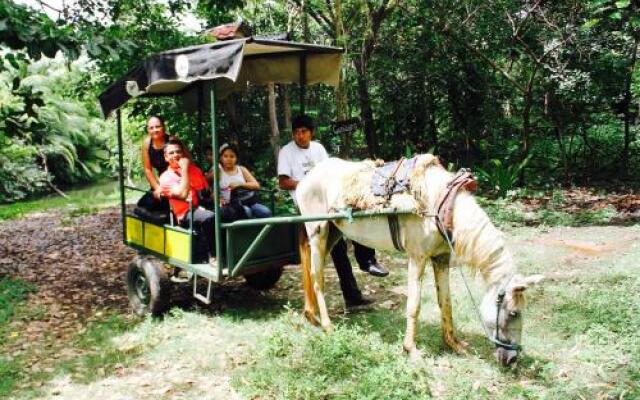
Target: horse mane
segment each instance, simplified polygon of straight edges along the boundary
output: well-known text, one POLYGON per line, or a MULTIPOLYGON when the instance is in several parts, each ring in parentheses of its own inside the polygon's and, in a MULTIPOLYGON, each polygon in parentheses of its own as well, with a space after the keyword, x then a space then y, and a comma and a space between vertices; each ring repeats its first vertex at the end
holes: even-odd
MULTIPOLYGON (((501 281, 504 277, 513 274, 513 262, 512 255, 505 246, 503 234, 492 223, 485 212, 477 203, 472 195, 461 189, 456 198, 453 211, 453 237, 455 254, 458 260, 467 265, 475 272, 481 273, 485 282, 490 285, 501 281)), ((439 198, 454 175, 439 165, 427 165, 422 180, 416 179, 416 184, 413 190, 426 212, 436 215, 436 209, 439 198)))

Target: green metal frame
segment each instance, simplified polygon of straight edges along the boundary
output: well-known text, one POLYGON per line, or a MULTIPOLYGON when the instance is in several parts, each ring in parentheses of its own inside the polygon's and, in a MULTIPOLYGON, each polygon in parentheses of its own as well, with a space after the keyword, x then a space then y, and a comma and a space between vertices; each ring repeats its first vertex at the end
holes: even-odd
MULTIPOLYGON (((165 262, 216 282, 220 282, 225 274, 231 277, 241 275, 246 271, 259 270, 261 266, 293 259, 297 256, 297 235, 293 236, 295 243, 291 243, 292 247, 291 252, 272 257, 264 257, 258 260, 249 261, 276 225, 289 224, 297 224, 305 222, 344 219, 352 220, 358 218, 404 214, 411 212, 394 209, 386 209, 375 211, 361 211, 353 212, 349 209, 339 212, 308 216, 295 215, 237 221, 230 223, 222 223, 219 218, 214 218, 215 246, 217 264, 214 268, 209 264, 197 264, 187 263, 156 252, 145 247, 126 242, 126 189, 146 192, 146 190, 130 186, 124 185, 124 169, 121 109, 117 109, 117 120, 119 178, 123 242, 142 253, 151 254, 165 262), (233 250, 234 231, 245 227, 262 227, 260 231, 237 261, 230 266, 227 261, 237 260, 233 250), (223 230, 226 238, 226 252, 222 252, 223 230)), ((211 140, 214 167, 219 164, 218 143, 216 120, 216 92, 214 83, 209 95, 210 106, 211 140)), ((303 52, 300 56, 300 105, 301 113, 305 111, 307 68, 306 56, 303 52)), ((198 147, 201 147, 201 135, 203 128, 203 112, 204 88, 201 83, 198 88, 198 113, 197 117, 198 135, 198 147)), ((213 184, 214 209, 215 215, 220 215, 219 168, 213 168, 214 175, 213 184)), ((193 255, 193 228, 185 229, 173 226, 163 226, 181 232, 189 234, 190 254, 193 255)), ((274 192, 269 190, 271 207, 274 210, 274 192)), ((190 212, 194 211, 190 203, 190 212)))

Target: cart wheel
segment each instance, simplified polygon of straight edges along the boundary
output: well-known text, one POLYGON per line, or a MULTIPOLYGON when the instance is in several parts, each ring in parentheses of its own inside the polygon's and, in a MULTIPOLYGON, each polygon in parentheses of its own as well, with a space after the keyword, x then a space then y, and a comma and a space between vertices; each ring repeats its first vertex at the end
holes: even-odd
POLYGON ((154 316, 160 316, 166 312, 169 308, 170 302, 170 282, 161 264, 149 259, 144 258, 140 258, 129 264, 128 268, 127 277, 128 295, 131 306, 137 314, 142 315, 150 312, 154 316))
POLYGON ((263 271, 245 275, 244 276, 247 283, 251 288, 258 290, 264 290, 272 288, 276 284, 280 278, 283 272, 284 266, 279 266, 277 267, 273 267, 263 271))

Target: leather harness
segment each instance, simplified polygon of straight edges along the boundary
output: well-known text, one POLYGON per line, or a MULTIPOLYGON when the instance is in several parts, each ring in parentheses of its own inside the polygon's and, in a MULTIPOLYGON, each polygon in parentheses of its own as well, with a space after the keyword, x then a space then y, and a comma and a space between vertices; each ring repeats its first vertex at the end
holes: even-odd
MULTIPOLYGON (((477 181, 469 170, 461 169, 456 174, 451 181, 447 183, 446 190, 440 195, 435 208, 436 212, 434 216, 436 221, 436 225, 440 233, 445 239, 452 238, 453 222, 453 209, 456 197, 460 190, 465 190, 471 192, 475 192, 478 187, 477 181)), ((382 193, 374 193, 377 195, 383 195, 388 201, 398 188, 397 186, 398 182, 397 175, 403 164, 407 160, 403 157, 397 162, 395 166, 390 172, 389 176, 384 179, 383 184, 382 193)), ((400 226, 397 215, 387 215, 390 234, 394 247, 400 251, 404 251, 401 240, 400 226)))
POLYGON ((443 237, 447 238, 452 238, 453 222, 453 208, 458 192, 462 189, 470 192, 474 192, 477 190, 478 186, 477 182, 471 172, 463 168, 464 169, 459 170, 452 180, 447 185, 447 189, 441 195, 437 203, 436 210, 436 226, 443 237))

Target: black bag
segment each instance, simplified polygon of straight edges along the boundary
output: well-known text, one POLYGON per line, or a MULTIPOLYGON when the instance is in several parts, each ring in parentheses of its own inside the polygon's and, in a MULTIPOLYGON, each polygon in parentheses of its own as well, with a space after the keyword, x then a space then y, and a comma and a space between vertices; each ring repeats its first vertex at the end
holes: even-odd
POLYGON ((256 191, 242 188, 238 188, 231 191, 231 203, 237 202, 243 206, 250 207, 258 202, 258 196, 256 191))
POLYGON ((211 190, 209 188, 205 188, 196 192, 198 200, 200 206, 204 207, 205 209, 212 210, 214 209, 214 199, 213 199, 211 190))
POLYGON ((152 191, 148 191, 138 200, 137 205, 139 207, 144 208, 148 211, 153 211, 151 212, 160 211, 169 211, 169 205, 168 201, 164 196, 159 199, 155 198, 152 191))
POLYGON ((141 197, 137 203, 137 205, 133 212, 134 214, 143 220, 159 224, 163 224, 169 221, 170 206, 167 199, 163 197, 159 199, 155 198, 152 192, 148 191, 141 197))

